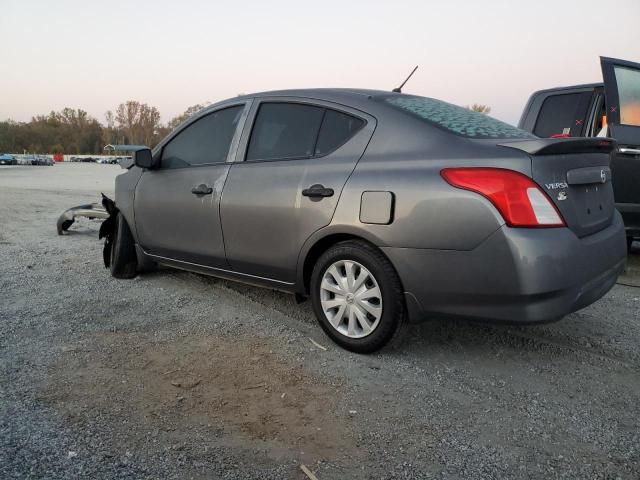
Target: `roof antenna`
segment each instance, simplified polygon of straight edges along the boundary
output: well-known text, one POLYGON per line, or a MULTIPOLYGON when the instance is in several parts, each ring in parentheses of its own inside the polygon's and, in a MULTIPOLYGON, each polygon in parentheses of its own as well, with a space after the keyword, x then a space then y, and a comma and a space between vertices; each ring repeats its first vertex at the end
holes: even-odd
POLYGON ((418 65, 415 66, 415 67, 409 75, 402 84, 398 87, 393 89, 392 92, 397 93, 402 93, 402 90, 401 90, 408 81, 413 75, 418 68, 418 65))

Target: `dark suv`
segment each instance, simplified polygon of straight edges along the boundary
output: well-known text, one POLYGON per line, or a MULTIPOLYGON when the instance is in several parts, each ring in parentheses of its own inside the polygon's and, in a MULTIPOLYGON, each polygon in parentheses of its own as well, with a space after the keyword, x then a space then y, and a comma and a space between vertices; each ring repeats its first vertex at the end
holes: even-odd
POLYGON ((625 225, 628 244, 640 237, 640 64, 616 59, 601 57, 603 83, 598 83, 556 88, 538 91, 532 94, 524 110, 518 126, 541 137, 589 137, 606 136, 615 138, 618 143, 618 148, 612 159, 613 186, 617 210, 621 212, 625 225))

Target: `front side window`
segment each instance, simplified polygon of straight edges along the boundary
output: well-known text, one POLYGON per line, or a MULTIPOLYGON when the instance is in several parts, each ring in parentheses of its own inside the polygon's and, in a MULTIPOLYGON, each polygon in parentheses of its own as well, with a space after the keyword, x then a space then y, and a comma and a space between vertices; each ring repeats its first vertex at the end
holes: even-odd
POLYGON ((636 126, 640 126, 640 70, 616 66, 615 65, 614 70, 618 92, 620 112, 620 123, 624 125, 636 126))
POLYGON ((534 132, 539 137, 547 138, 556 135, 568 135, 572 137, 581 136, 585 125, 588 110, 593 94, 590 90, 589 92, 584 92, 552 95, 546 98, 543 103, 537 120, 535 125, 534 132))
POLYGON ((309 158, 313 156, 316 141, 325 109, 315 106, 290 103, 265 103, 260 106, 254 125, 249 144, 246 160, 263 160, 309 158))
POLYGON ((242 104, 213 112, 203 117, 188 126, 174 137, 163 149, 161 160, 161 168, 181 168, 191 166, 226 162, 228 152, 243 109, 242 104))
POLYGON ((445 102, 430 98, 403 94, 398 95, 379 97, 375 100, 385 103, 413 116, 459 135, 472 138, 536 138, 529 133, 487 115, 445 102))

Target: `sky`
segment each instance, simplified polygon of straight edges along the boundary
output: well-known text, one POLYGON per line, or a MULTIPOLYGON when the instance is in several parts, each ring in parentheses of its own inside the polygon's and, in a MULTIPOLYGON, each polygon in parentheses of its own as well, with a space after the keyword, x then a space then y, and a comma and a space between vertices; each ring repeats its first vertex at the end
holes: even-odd
POLYGON ((0 120, 28 121, 32 116, 67 107, 82 108, 104 124, 104 112, 127 100, 137 100, 158 107, 165 122, 194 104, 218 101, 244 93, 287 88, 326 87, 350 87, 392 90, 418 64, 418 70, 403 91, 431 97, 462 105, 477 103, 491 105, 493 116, 515 125, 530 93, 543 88, 601 81, 599 55, 640 62, 640 0, 439 0, 392 1, 328 0, 210 1, 118 0, 0 0, 0 120))

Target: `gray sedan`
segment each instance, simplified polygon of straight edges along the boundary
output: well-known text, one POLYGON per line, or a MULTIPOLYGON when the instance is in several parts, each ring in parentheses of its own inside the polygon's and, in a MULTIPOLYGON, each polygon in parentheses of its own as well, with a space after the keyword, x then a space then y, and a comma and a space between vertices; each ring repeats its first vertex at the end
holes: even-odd
POLYGON ((295 293, 299 300, 310 298, 321 327, 336 343, 355 352, 372 352, 386 344, 405 322, 437 316, 470 317, 491 321, 527 323, 554 321, 599 299, 612 287, 625 265, 626 247, 622 221, 614 206, 609 164, 614 141, 600 138, 542 139, 490 117, 430 98, 371 90, 317 89, 269 92, 234 98, 211 106, 184 122, 152 151, 143 148, 135 153, 135 166, 117 178, 115 204, 108 207, 113 216, 105 223, 105 260, 115 277, 126 278, 159 264, 295 293))

